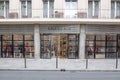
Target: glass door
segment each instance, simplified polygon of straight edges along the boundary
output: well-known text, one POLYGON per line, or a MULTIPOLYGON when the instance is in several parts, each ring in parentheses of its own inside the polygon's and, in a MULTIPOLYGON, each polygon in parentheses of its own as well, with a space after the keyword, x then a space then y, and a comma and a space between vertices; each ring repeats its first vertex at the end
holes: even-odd
POLYGON ((40 57, 43 59, 47 59, 51 58, 51 35, 47 34, 41 34, 41 52, 40 57))
POLYGON ((61 36, 60 34, 60 53, 59 57, 62 58, 67 58, 67 35, 66 34, 62 34, 61 36))
POLYGON ((52 37, 51 48, 52 58, 58 57, 60 53, 60 36, 58 34, 54 34, 50 37, 52 37))
POLYGON ((73 59, 78 58, 78 50, 79 46, 78 48, 78 43, 79 39, 78 41, 78 35, 76 34, 69 34, 68 37, 68 55, 67 53, 68 57, 68 58, 72 58, 73 59))
POLYGON ((41 34, 41 52, 40 54, 41 58, 46 59, 55 58, 59 57, 57 58, 74 58, 72 59, 78 58, 78 40, 79 42, 78 37, 78 35, 76 34, 41 34))

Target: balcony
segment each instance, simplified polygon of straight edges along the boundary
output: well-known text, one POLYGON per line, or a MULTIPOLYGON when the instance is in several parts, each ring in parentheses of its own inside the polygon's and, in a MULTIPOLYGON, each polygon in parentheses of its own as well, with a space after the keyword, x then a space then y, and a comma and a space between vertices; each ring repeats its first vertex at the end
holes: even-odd
POLYGON ((32 12, 32 16, 26 14, 23 16, 21 16, 21 13, 15 12, 11 12, 5 15, 0 14, 0 19, 26 19, 30 18, 28 19, 33 18, 31 19, 35 18, 40 19, 38 18, 47 19, 54 19, 52 18, 61 19, 120 19, 120 15, 115 15, 117 16, 112 15, 111 17, 111 10, 99 10, 98 14, 93 13, 89 13, 87 9, 81 10, 66 10, 54 9, 54 11, 49 13, 43 14, 43 10, 33 9, 32 12), (6 16, 8 17, 5 17, 6 16))
POLYGON ((93 13, 95 14, 91 13, 91 15, 86 8, 86 10, 63 10, 57 9, 56 11, 56 8, 53 12, 49 12, 45 14, 41 13, 44 11, 42 10, 32 10, 33 12, 32 13, 32 17, 31 15, 27 15, 27 14, 23 16, 21 16, 20 10, 18 14, 18 12, 12 12, 5 15, 0 14, 0 19, 19 19, 34 18, 48 18, 46 19, 51 18, 59 18, 68 19, 66 18, 70 19, 68 18, 73 19, 120 19, 120 15, 114 16, 114 13, 111 18, 111 10, 99 10, 101 11, 97 14, 93 13), (8 17, 5 17, 6 16, 8 17))

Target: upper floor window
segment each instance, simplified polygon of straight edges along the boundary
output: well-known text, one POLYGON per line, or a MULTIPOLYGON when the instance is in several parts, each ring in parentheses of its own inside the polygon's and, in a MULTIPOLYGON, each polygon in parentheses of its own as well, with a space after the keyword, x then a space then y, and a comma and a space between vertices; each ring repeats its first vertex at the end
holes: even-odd
POLYGON ((77 16, 77 5, 78 7, 77 3, 78 4, 77 1, 78 0, 65 0, 65 18, 76 18, 77 16))
POLYGON ((1 1, 0 2, 0 18, 8 18, 9 10, 9 1, 5 0, 6 1, 3 0, 1 1))
POLYGON ((100 1, 98 0, 89 0, 88 3, 88 17, 91 18, 98 18, 99 14, 100 6, 100 1))
POLYGON ((111 1, 111 18, 120 18, 120 1, 116 0, 115 1, 111 1))
POLYGON ((54 16, 54 0, 43 0, 43 17, 46 18, 53 18, 54 16))
POLYGON ((32 0, 21 0, 21 17, 25 18, 33 16, 32 15, 31 2, 31 1, 32 0))

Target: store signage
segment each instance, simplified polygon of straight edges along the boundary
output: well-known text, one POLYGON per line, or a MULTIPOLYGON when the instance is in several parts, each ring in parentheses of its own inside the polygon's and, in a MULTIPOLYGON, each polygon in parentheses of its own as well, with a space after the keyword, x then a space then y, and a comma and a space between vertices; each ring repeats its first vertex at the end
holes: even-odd
POLYGON ((48 30, 71 30, 71 27, 58 27, 50 26, 49 25, 48 30))
POLYGON ((40 25, 40 33, 79 33, 80 27, 79 25, 40 25))

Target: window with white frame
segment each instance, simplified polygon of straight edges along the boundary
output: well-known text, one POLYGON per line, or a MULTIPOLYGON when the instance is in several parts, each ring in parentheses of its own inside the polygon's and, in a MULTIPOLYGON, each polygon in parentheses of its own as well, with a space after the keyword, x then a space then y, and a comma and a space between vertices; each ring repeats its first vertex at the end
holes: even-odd
POLYGON ((115 1, 111 1, 111 18, 120 18, 120 0, 113 0, 115 1))
POLYGON ((31 0, 21 0, 21 17, 24 18, 31 17, 32 15, 31 2, 31 0))
POLYGON ((65 16, 64 14, 65 18, 76 18, 77 16, 77 7, 78 7, 77 3, 78 5, 77 0, 65 0, 65 16))
POLYGON ((0 1, 0 16, 4 18, 8 18, 9 10, 9 1, 0 1))
POLYGON ((98 18, 99 14, 100 6, 100 1, 98 0, 89 0, 88 3, 88 17, 91 18, 98 18))
POLYGON ((53 18, 54 16, 54 0, 43 0, 43 17, 46 18, 53 18))

